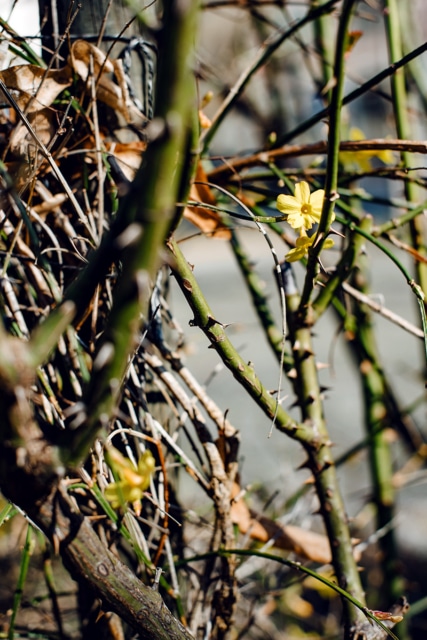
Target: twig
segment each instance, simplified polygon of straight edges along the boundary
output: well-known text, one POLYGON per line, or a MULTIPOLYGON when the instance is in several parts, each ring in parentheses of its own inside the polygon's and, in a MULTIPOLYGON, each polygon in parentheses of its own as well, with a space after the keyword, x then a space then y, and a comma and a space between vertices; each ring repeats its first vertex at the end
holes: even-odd
MULTIPOLYGON (((406 55, 395 61, 382 71, 374 76, 360 87, 343 97, 343 106, 349 104, 362 95, 379 84, 388 77, 392 76, 400 69, 405 66, 411 61, 423 54, 427 49, 427 41, 406 55)), ((284 145, 301 134, 313 127, 316 123, 320 122, 330 114, 330 107, 327 107, 306 120, 288 133, 277 140, 274 146, 279 147, 284 145)))
MULTIPOLYGON (((285 158, 327 154, 328 150, 328 141, 319 141, 313 143, 289 145, 259 152, 236 160, 229 160, 224 164, 211 170, 208 174, 209 181, 216 185, 234 176, 238 176, 241 171, 256 166, 262 166, 285 158)), ((338 151, 351 152, 391 150, 396 151, 406 151, 425 155, 427 151, 427 143, 418 141, 401 139, 371 139, 358 141, 340 141, 338 151)))
POLYGON ((424 332, 416 326, 384 306, 380 303, 375 302, 372 297, 372 295, 366 295, 346 282, 341 283, 341 288, 353 298, 366 305, 371 309, 389 320, 406 331, 419 338, 424 340, 424 332))
POLYGON ((28 119, 22 111, 8 90, 4 83, 0 78, 0 88, 5 96, 6 99, 15 111, 25 127, 48 162, 53 172, 62 186, 65 192, 69 198, 81 222, 88 232, 91 239, 96 242, 86 217, 72 191, 67 181, 62 174, 51 153, 40 139, 32 127, 28 119))
POLYGON ((105 172, 102 161, 102 155, 101 140, 99 128, 98 113, 98 106, 96 92, 94 72, 93 56, 91 53, 90 58, 90 75, 91 103, 93 119, 93 128, 95 140, 95 152, 98 178, 97 187, 97 207, 98 219, 97 230, 98 238, 102 237, 104 221, 104 192, 105 172))

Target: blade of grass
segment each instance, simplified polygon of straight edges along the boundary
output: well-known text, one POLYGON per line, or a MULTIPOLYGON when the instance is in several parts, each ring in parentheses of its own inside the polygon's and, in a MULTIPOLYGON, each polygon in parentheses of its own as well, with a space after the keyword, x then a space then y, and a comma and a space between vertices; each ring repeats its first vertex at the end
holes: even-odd
POLYGON ((26 581, 30 560, 34 547, 33 529, 32 525, 28 523, 25 543, 22 552, 21 559, 20 570, 13 600, 11 618, 8 633, 8 640, 14 640, 15 634, 15 626, 16 620, 23 596, 23 593, 26 581))

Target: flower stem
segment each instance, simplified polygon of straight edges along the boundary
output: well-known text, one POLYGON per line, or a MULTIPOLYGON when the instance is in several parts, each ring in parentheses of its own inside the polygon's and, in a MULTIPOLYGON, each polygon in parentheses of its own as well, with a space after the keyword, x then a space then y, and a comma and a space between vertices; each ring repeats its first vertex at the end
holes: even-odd
POLYGON ((340 121, 343 98, 345 71, 345 56, 348 40, 348 28, 355 0, 345 0, 342 10, 337 37, 335 53, 334 74, 335 85, 333 89, 330 109, 327 164, 325 183, 325 198, 321 217, 315 239, 309 253, 306 276, 300 302, 300 308, 302 319, 306 315, 310 298, 313 290, 315 278, 318 272, 318 257, 321 251, 325 239, 329 231, 333 216, 335 202, 337 198, 340 134, 340 121))

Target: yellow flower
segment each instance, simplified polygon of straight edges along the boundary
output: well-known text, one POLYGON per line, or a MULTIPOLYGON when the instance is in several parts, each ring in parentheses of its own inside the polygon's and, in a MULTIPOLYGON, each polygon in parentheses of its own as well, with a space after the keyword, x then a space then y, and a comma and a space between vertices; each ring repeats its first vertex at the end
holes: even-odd
POLYGON ((314 237, 309 237, 304 235, 297 238, 296 243, 296 247, 292 249, 286 254, 285 259, 288 262, 294 262, 299 260, 303 258, 307 253, 309 248, 312 244, 314 237))
MULTIPOLYGON (((303 234, 296 240, 296 247, 288 252, 285 256, 285 260, 288 262, 294 262, 299 260, 303 258, 308 252, 308 250, 312 244, 315 236, 309 237, 303 234)), ((334 241, 331 239, 326 239, 323 246, 323 249, 329 249, 334 245, 334 241)))
POLYGON ((295 196, 280 194, 277 199, 277 207, 281 213, 287 215, 287 220, 291 227, 297 230, 302 229, 310 229, 312 225, 319 222, 322 210, 324 195, 324 190, 320 189, 310 194, 310 189, 307 182, 303 181, 295 185, 295 196))
POLYGON ((126 458, 114 447, 110 447, 107 451, 106 456, 108 463, 119 480, 115 482, 110 483, 105 490, 105 497, 111 504, 113 508, 117 508, 129 502, 135 502, 141 500, 144 492, 148 487, 150 483, 150 479, 155 467, 155 461, 150 451, 146 450, 141 456, 136 467, 130 460, 126 458))
MULTIPOLYGON (((373 167, 372 160, 374 158, 378 158, 385 164, 391 164, 395 161, 391 150, 382 150, 378 151, 374 150, 364 150, 362 151, 346 151, 340 152, 339 157, 340 161, 343 165, 347 165, 360 169, 365 173, 371 171, 373 167)), ((364 133, 358 128, 354 127, 350 129, 350 141, 361 141, 366 139, 364 133)))

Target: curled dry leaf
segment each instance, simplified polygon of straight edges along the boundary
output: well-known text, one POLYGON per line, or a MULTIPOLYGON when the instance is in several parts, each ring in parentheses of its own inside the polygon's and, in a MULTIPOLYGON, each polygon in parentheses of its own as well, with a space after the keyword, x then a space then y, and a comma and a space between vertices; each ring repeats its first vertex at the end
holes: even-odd
POLYGON ((73 77, 72 69, 68 65, 62 69, 54 70, 56 69, 47 70, 37 66, 28 64, 30 65, 23 65, 15 66, 0 72, 0 77, 15 100, 21 109, 29 113, 40 110, 42 108, 50 106, 53 102, 63 90, 71 85, 73 77))
POLYGON ((188 205, 184 211, 184 217, 203 232, 209 236, 222 239, 230 239, 231 235, 230 231, 222 221, 218 212, 203 206, 204 203, 212 206, 216 206, 216 200, 211 190, 207 184, 208 180, 200 162, 196 172, 195 180, 191 187, 189 200, 200 203, 196 206, 188 205))
MULTIPOLYGON (((322 564, 329 564, 332 560, 329 542, 326 536, 291 525, 284 525, 267 517, 250 510, 242 497, 232 504, 231 515, 233 523, 237 525, 243 535, 249 534, 250 538, 259 542, 265 543, 272 539, 276 548, 294 552, 301 557, 322 564)), ((235 483, 233 488, 232 495, 237 497, 240 492, 240 487, 235 483)))
MULTIPOLYGON (((22 111, 26 114, 31 126, 41 142, 47 146, 58 128, 59 120, 56 111, 52 106, 57 97, 67 88, 71 86, 76 75, 85 83, 91 75, 91 69, 95 78, 97 98, 123 117, 128 125, 142 126, 146 120, 144 116, 129 98, 121 62, 117 60, 112 61, 97 47, 83 40, 78 40, 72 45, 67 63, 63 68, 47 70, 35 65, 20 65, 1 71, 0 76, 8 91, 22 111), (111 77, 113 73, 120 83, 115 82, 111 77)), ((33 138, 20 123, 15 129, 10 144, 11 151, 17 156, 27 157, 33 138)))
POLYGON ((137 140, 127 143, 105 143, 106 148, 117 161, 121 169, 128 180, 132 181, 141 163, 142 155, 147 146, 146 142, 137 140))
POLYGON ((374 615, 378 620, 385 621, 389 621, 393 623, 393 624, 397 624, 403 620, 404 616, 405 615, 399 614, 394 614, 390 612, 386 612, 378 610, 370 610, 370 613, 374 615))
POLYGON ((112 61, 97 47, 86 41, 80 39, 75 41, 71 47, 69 60, 73 69, 82 79, 87 80, 90 74, 90 59, 92 56, 93 72, 96 78, 103 73, 112 73, 114 69, 112 61))
POLYGON ((97 99, 101 101, 113 109, 116 113, 120 113, 128 124, 132 124, 136 126, 142 126, 146 120, 144 116, 129 98, 121 61, 117 60, 112 61, 99 49, 90 43, 83 40, 77 40, 72 45, 69 58, 69 63, 74 71, 78 74, 82 81, 86 82, 91 75, 91 65, 93 69, 93 74, 95 78, 97 99), (119 80, 119 84, 113 81, 109 76, 113 71, 119 80))
MULTIPOLYGON (((40 109, 36 111, 29 113, 27 118, 30 125, 37 138, 43 145, 47 146, 54 135, 58 125, 57 119, 52 118, 52 112, 48 109, 40 109)), ((36 142, 27 128, 21 123, 14 128, 10 141, 10 147, 14 154, 21 157, 25 157, 29 160, 35 160, 38 151, 36 142)), ((25 179, 25 176, 20 173, 19 178, 25 179)), ((25 175, 28 170, 24 170, 25 175)), ((21 183, 20 179, 17 183, 21 183)))
MULTIPOLYGON (((0 77, 21 110, 26 113, 28 120, 38 139, 47 146, 58 126, 57 118, 49 108, 53 102, 64 89, 71 85, 72 79, 72 70, 66 67, 59 70, 46 70, 34 65, 19 65, 0 72, 0 77)), ((11 151, 17 156, 34 158, 36 152, 34 140, 27 128, 20 122, 14 129, 10 141, 11 151)))
MULTIPOLYGON (((1 78, 22 111, 26 113, 29 122, 38 139, 47 147, 58 128, 60 118, 52 105, 64 89, 71 86, 76 74, 84 84, 93 76, 95 82, 97 99, 107 105, 117 114, 122 116, 129 125, 142 126, 147 119, 130 100, 121 61, 111 60, 96 46, 83 40, 77 40, 72 44, 67 63, 61 70, 46 70, 34 65, 23 65, 8 69, 0 73, 1 78), (117 80, 112 80, 112 73, 117 80)), ((216 200, 208 185, 205 173, 200 162, 190 194, 190 200, 198 204, 185 206, 184 217, 208 236, 217 238, 230 239, 231 232, 222 221, 219 213, 205 205, 216 207, 216 200)), ((128 180, 133 180, 136 172, 141 163, 142 154, 147 144, 141 140, 127 143, 113 144, 105 143, 106 148, 114 155, 128 180)), ((14 155, 27 160, 29 156, 34 160, 37 150, 37 146, 31 133, 20 123, 14 129, 10 144, 10 149, 14 155)), ((25 162, 24 174, 19 180, 19 184, 23 184, 27 177, 28 170, 25 162)))

